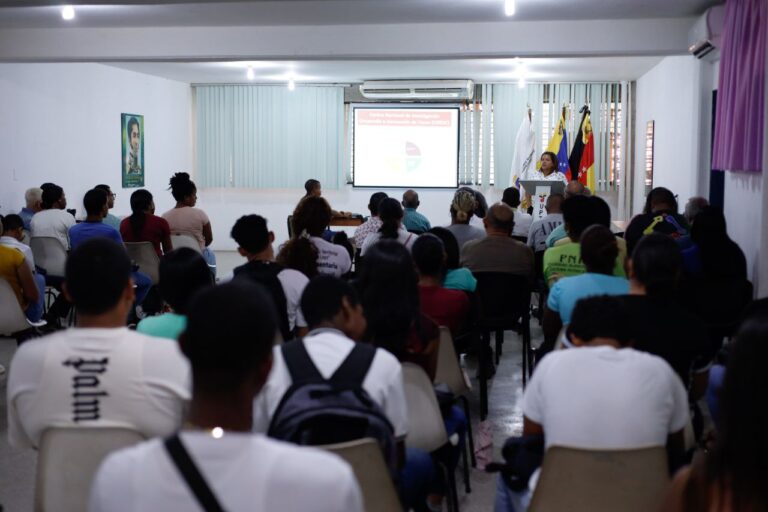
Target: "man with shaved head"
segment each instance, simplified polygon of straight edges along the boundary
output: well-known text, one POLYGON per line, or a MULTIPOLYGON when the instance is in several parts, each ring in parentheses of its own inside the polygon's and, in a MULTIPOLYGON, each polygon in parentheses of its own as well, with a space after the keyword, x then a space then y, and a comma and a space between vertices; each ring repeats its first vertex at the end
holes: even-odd
POLYGON ((473 272, 505 272, 525 276, 532 280, 534 268, 534 259, 532 250, 525 244, 511 238, 511 234, 514 228, 514 210, 506 204, 500 202, 491 206, 483 220, 487 237, 467 242, 461 249, 461 265, 467 267, 473 272))
POLYGON ((407 231, 417 234, 422 234, 431 229, 431 225, 428 219, 416 210, 420 204, 419 200, 418 193, 410 189, 403 194, 402 204, 404 211, 403 225, 407 231))

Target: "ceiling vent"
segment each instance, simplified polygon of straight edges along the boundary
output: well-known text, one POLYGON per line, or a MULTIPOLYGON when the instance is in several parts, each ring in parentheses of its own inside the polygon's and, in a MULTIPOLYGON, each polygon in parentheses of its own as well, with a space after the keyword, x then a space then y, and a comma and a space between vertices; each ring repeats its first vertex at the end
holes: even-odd
POLYGON ((359 86, 360 92, 364 98, 376 100, 439 100, 443 101, 472 100, 474 92, 474 83, 470 80, 386 80, 382 81, 367 81, 359 86))

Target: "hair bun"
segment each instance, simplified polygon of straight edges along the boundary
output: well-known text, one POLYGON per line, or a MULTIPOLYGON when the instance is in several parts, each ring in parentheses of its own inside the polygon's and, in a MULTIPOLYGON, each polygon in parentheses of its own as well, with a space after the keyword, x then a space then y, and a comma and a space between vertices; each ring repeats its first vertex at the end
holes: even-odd
POLYGON ((190 179, 190 175, 186 172, 178 172, 174 174, 174 176, 170 179, 171 184, 177 183, 181 184, 182 183, 191 181, 190 179))

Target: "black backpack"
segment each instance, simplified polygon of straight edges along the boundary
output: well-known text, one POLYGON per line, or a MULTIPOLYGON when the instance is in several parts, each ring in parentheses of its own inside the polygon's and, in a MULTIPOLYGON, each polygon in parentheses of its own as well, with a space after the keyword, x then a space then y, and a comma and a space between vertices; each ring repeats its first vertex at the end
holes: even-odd
POLYGON ((282 285, 277 276, 284 268, 277 263, 264 261, 252 261, 234 269, 234 278, 239 279, 244 278, 256 283, 263 285, 268 291, 274 302, 279 322, 279 328, 284 341, 292 338, 288 319, 287 308, 287 300, 282 285))
POLYGON ((292 379, 292 384, 281 400, 271 421, 268 432, 269 437, 301 445, 317 446, 345 442, 365 438, 374 438, 381 447, 385 460, 393 474, 396 470, 397 458, 393 427, 379 406, 361 386, 376 354, 375 346, 358 343, 328 381, 322 377, 306 350, 303 341, 299 339, 283 344, 281 348, 283 357, 292 379))

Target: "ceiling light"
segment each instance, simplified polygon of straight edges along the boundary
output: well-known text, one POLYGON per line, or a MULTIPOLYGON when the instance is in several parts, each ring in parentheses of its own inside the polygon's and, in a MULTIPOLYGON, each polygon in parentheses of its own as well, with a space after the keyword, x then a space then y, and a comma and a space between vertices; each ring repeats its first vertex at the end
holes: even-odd
POLYGON ((73 6, 71 5, 66 5, 62 7, 61 12, 62 18, 65 20, 71 20, 75 18, 75 11, 73 6))
POLYGON ((523 89, 526 87, 526 82, 525 78, 520 78, 518 81, 518 88, 523 89))
POLYGON ((288 80, 287 86, 289 91, 291 91, 295 90, 295 82, 292 78, 288 80))
POLYGON ((505 0, 505 15, 508 16, 513 16, 515 13, 515 0, 505 0))
POLYGON ((247 72, 247 76, 248 80, 252 80, 255 78, 255 74, 253 69, 252 67, 248 67, 247 72))

